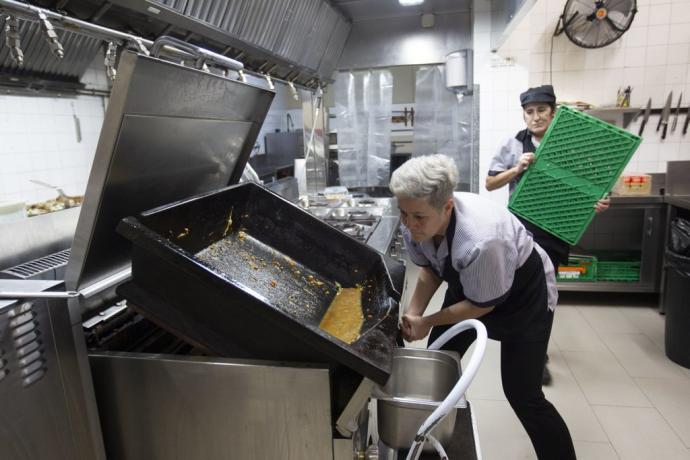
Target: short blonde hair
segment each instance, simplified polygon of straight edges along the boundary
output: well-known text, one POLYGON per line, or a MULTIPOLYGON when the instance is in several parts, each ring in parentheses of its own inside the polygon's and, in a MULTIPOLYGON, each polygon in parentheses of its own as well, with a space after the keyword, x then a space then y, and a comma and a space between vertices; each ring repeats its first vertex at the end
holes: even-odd
POLYGON ((458 171, 455 161, 446 155, 435 154, 412 158, 404 163, 392 173, 389 187, 392 193, 399 198, 426 198, 431 206, 440 210, 454 192, 458 182, 458 171))

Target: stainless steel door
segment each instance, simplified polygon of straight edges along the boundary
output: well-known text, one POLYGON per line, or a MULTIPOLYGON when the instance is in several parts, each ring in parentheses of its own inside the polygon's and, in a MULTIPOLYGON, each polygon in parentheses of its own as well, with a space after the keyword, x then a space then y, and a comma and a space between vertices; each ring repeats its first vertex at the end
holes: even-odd
POLYGON ((108 458, 133 460, 244 459, 295 459, 333 459, 331 404, 328 369, 306 365, 212 358, 151 355, 127 353, 97 353, 90 356, 99 411, 108 458))
POLYGON ((90 427, 86 416, 84 400, 88 395, 80 391, 77 384, 76 367, 71 365, 76 354, 72 340, 67 307, 64 301, 35 300, 31 301, 0 301, 0 458, 4 460, 36 460, 40 459, 63 460, 84 460, 101 459, 103 454, 99 427, 90 427))

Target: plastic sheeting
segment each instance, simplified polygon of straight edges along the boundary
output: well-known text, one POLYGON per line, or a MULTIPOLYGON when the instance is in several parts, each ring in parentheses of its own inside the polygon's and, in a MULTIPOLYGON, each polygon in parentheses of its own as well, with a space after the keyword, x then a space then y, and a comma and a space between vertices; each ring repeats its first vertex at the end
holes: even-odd
POLYGON ((475 145, 473 122, 475 124, 474 109, 474 97, 470 95, 464 96, 460 102, 454 93, 446 88, 443 66, 421 67, 416 74, 415 118, 413 156, 439 153, 447 155, 456 161, 459 171, 459 181, 461 189, 476 191, 475 165, 478 161, 475 145))
POLYGON ((359 72, 340 72, 335 83, 335 113, 337 122, 338 142, 338 167, 341 185, 352 187, 387 186, 389 181, 391 144, 390 140, 393 78, 389 70, 374 70, 359 72))
POLYGON ((323 94, 320 89, 315 93, 311 93, 300 89, 301 96, 303 103, 303 118, 306 178, 306 184, 309 193, 315 194, 322 190, 326 187, 327 165, 325 142, 325 112, 323 102, 323 94))

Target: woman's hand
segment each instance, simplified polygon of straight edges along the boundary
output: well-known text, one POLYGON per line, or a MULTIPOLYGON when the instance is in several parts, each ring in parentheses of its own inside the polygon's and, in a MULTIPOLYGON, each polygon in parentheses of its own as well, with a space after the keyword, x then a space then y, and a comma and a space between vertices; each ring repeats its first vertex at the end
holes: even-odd
POLYGON ((401 330, 404 339, 409 342, 422 339, 428 335, 431 327, 422 315, 403 314, 402 321, 401 330))
POLYGON ((611 201, 610 198, 606 198, 599 200, 595 205, 595 211, 597 214, 605 211, 609 209, 611 201))
POLYGON ((532 152, 522 153, 515 167, 518 173, 521 173, 527 169, 528 169, 529 165, 533 163, 536 159, 535 155, 532 152))

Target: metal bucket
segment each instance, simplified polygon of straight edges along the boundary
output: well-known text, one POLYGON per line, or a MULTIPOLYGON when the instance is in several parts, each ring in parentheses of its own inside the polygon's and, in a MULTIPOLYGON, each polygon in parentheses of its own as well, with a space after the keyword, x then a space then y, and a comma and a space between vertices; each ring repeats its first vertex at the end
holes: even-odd
MULTIPOLYGON (((384 387, 380 387, 373 393, 377 400, 377 413, 379 437, 384 444, 394 449, 405 449, 410 447, 420 426, 449 393, 460 378, 460 363, 448 352, 422 349, 398 348, 395 351, 391 376, 384 387)), ((452 411, 430 433, 442 444, 446 444, 450 441, 455 425, 456 411, 452 411)), ((426 444, 425 451, 434 451, 430 444, 426 444)))

